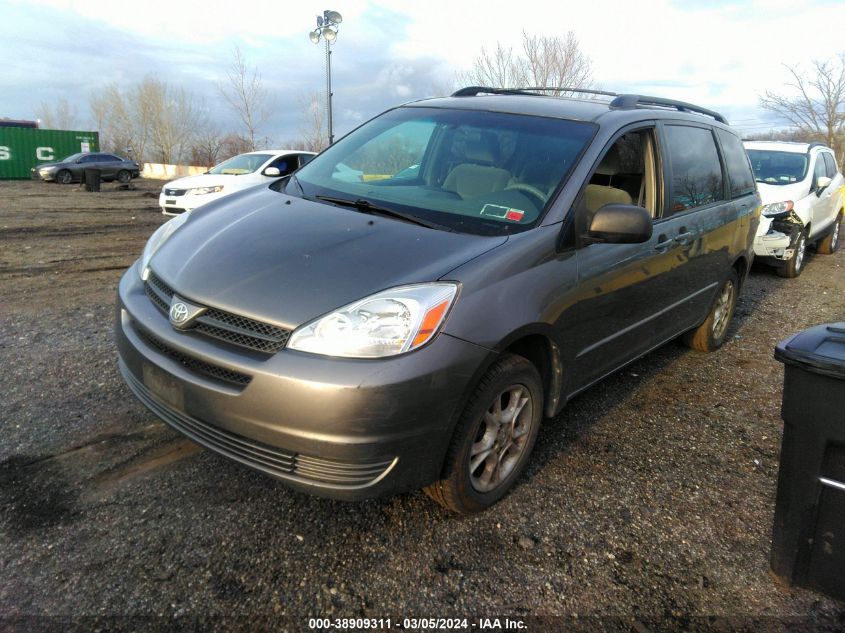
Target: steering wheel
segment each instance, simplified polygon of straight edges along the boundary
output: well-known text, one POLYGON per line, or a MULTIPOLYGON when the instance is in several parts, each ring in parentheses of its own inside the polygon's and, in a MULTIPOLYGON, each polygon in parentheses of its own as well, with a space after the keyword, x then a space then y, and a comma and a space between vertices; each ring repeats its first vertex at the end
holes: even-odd
POLYGON ((536 198, 540 203, 540 208, 544 207, 548 199, 548 195, 535 186, 523 183, 513 183, 505 187, 504 191, 511 190, 517 190, 527 194, 529 194, 536 198))

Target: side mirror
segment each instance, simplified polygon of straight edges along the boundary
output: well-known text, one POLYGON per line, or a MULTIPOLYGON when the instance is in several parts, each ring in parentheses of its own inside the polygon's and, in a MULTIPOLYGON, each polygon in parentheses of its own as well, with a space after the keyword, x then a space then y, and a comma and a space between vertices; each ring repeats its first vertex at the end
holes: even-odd
POLYGON ((647 241, 652 237, 653 225, 652 218, 647 210, 636 205, 614 204, 607 204, 599 209, 595 214, 588 230, 588 241, 594 243, 615 243, 619 244, 642 243, 647 241))
POLYGON ((832 180, 830 177, 824 176, 819 176, 816 180, 816 190, 817 194, 821 194, 822 191, 831 184, 832 180))
POLYGON ((281 170, 277 167, 272 166, 267 168, 262 172, 264 176, 272 177, 277 177, 281 175, 281 170))

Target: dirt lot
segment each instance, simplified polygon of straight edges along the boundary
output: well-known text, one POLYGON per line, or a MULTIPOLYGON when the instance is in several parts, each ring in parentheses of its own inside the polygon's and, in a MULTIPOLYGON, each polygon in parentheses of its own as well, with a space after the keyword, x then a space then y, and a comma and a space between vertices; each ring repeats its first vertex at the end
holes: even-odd
MULTIPOLYGON (((512 495, 482 516, 456 519, 418 493, 351 505, 296 494, 273 480, 200 449, 173 432, 134 400, 118 375, 112 329, 114 292, 121 272, 137 257, 147 236, 163 221, 156 199, 161 182, 147 181, 126 192, 107 184, 99 195, 46 183, 0 183, 0 361, 2 365, 0 475, 0 629, 64 628, 67 621, 32 616, 90 617, 149 616, 142 628, 159 628, 175 616, 187 627, 198 617, 224 617, 209 622, 256 629, 261 621, 286 630, 308 630, 307 616, 443 617, 543 615, 531 630, 567 628, 646 630, 724 628, 758 630, 843 630, 844 606, 805 590, 780 587, 768 573, 768 554, 782 423, 779 414, 783 367, 771 358, 775 342, 812 324, 845 319, 845 249, 834 256, 811 255, 804 274, 797 280, 782 280, 766 268, 755 269, 740 301, 729 345, 713 355, 696 354, 672 343, 577 398, 558 418, 544 424, 530 471, 512 495)), ((134 620, 104 620, 133 629, 134 620)))

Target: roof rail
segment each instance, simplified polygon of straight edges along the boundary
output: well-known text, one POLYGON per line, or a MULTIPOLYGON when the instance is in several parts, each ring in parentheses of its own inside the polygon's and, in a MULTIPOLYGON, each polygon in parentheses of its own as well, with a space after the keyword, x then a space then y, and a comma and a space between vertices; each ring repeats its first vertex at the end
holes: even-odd
POLYGON ((693 112, 709 116, 721 123, 727 124, 727 120, 720 113, 686 102, 671 99, 633 94, 622 94, 606 91, 581 88, 559 87, 536 87, 502 88, 472 86, 460 89, 453 93, 453 97, 475 96, 482 93, 505 95, 527 95, 540 96, 536 93, 549 91, 594 94, 615 97, 609 104, 611 109, 633 109, 641 105, 646 106, 657 106, 674 108, 682 112, 693 112))
POLYGON ((521 94, 525 95, 532 94, 518 89, 485 87, 479 86, 470 86, 458 90, 450 96, 457 97, 476 96, 485 93, 490 94, 513 95, 521 94))
POLYGON ((555 87, 524 87, 514 88, 514 90, 532 92, 564 92, 592 94, 617 97, 618 93, 600 90, 583 88, 564 87, 559 86, 555 87))
POLYGON ((816 147, 822 147, 827 149, 831 149, 825 144, 820 142, 813 142, 808 144, 808 151, 816 147))
POLYGON ((618 93, 599 90, 581 88, 561 87, 527 87, 499 88, 476 86, 461 88, 452 94, 453 97, 474 96, 485 93, 490 94, 515 95, 533 95, 538 92, 565 92, 595 94, 616 97, 618 93))
POLYGON ((632 94, 618 95, 610 104, 610 107, 614 109, 633 109, 641 105, 647 106, 652 105, 674 108, 682 112, 693 112, 710 116, 720 123, 727 124, 726 119, 720 114, 711 110, 685 102, 670 99, 632 94))

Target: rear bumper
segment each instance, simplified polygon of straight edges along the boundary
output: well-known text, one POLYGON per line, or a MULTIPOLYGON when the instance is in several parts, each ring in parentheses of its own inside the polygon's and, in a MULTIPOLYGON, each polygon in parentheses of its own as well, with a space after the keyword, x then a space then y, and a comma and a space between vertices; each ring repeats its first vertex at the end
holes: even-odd
POLYGON ((438 479, 453 427, 474 374, 491 352, 486 349, 442 334, 431 344, 415 352, 386 360, 335 359, 284 350, 270 356, 245 351, 189 332, 177 332, 146 295, 134 267, 125 274, 119 285, 116 326, 121 371, 130 389, 142 403, 172 427, 211 450, 277 478, 298 489, 324 496, 354 500, 419 488, 438 479), (206 373, 195 371, 198 361, 247 377, 246 384, 221 383, 206 373), (150 345, 150 335, 159 343, 150 345))

